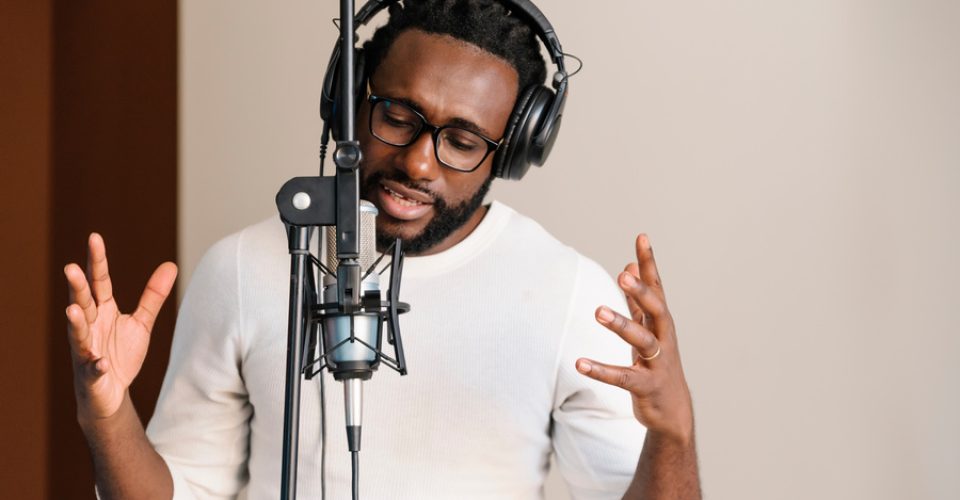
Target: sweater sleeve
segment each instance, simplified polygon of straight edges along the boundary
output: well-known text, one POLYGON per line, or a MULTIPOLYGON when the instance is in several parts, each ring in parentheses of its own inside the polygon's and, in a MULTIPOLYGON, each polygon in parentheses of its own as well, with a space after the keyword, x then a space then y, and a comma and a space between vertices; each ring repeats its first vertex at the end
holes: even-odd
POLYGON ((620 499, 633 478, 645 435, 645 428, 634 418, 629 392, 593 380, 576 371, 575 362, 580 356, 611 364, 625 365, 630 363, 630 346, 594 320, 594 310, 600 305, 606 305, 622 313, 627 313, 625 298, 615 283, 600 266, 586 258, 580 256, 558 363, 557 383, 553 411, 553 450, 558 468, 574 499, 620 499))
POLYGON ((249 421, 252 412, 240 371, 243 349, 238 301, 238 258, 239 234, 218 243, 208 251, 198 266, 180 308, 171 350, 170 360, 154 415, 147 428, 148 438, 166 462, 174 479, 174 499, 234 498, 246 483, 249 429, 249 421))

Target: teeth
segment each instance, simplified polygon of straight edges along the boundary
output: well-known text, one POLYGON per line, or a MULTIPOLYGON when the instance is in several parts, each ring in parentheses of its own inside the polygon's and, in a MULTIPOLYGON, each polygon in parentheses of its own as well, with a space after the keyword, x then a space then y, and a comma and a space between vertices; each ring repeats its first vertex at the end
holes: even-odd
POLYGON ((391 194, 399 205, 409 207, 418 206, 423 204, 421 202, 407 198, 385 186, 382 187, 390 194, 391 194))

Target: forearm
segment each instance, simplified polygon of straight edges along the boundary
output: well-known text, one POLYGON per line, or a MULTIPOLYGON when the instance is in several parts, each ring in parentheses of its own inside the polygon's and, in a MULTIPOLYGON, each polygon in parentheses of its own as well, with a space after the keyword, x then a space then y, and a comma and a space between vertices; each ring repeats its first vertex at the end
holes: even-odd
POLYGON ((666 499, 699 500, 701 496, 695 441, 692 430, 688 439, 652 432, 647 434, 634 478, 623 498, 627 500, 651 500, 666 499))
POLYGON ((90 419, 79 414, 78 419, 88 442, 94 463, 97 488, 102 499, 171 499, 173 494, 173 485, 172 478, 166 464, 147 439, 144 429, 128 394, 117 413, 108 418, 90 419))

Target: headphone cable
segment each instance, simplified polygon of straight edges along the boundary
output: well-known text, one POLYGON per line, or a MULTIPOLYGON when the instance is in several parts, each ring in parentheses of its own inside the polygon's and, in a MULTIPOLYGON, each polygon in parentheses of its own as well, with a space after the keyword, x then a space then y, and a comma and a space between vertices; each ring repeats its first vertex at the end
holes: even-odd
POLYGON ((320 162, 319 175, 322 177, 324 174, 324 165, 329 139, 330 127, 328 123, 324 121, 320 142, 319 155, 320 162))

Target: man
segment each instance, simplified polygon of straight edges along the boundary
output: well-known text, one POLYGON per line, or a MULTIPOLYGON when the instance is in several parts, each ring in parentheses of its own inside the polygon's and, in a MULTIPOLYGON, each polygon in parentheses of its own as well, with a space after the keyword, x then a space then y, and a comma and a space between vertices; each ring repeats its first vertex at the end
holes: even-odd
MULTIPOLYGON (((402 237, 411 256, 405 263, 403 295, 416 308, 403 321, 410 375, 403 378, 384 374, 367 383, 362 488, 369 498, 538 498, 551 452, 575 498, 699 498, 691 400, 681 368, 675 333, 647 238, 637 238, 637 260, 617 279, 627 303, 599 267, 553 239, 540 226, 499 203, 481 204, 491 181, 492 149, 503 134, 520 88, 544 80, 545 72, 531 29, 490 0, 426 0, 391 9, 391 20, 366 44, 367 92, 358 112, 358 135, 363 151, 363 196, 379 207, 378 238, 402 237), (630 317, 614 312, 626 304, 630 317)), ((155 416, 145 434, 127 393, 145 355, 152 323, 175 278, 176 266, 165 262, 149 280, 138 308, 130 315, 120 314, 113 299, 104 245, 98 234, 90 237, 90 287, 79 265, 64 268, 75 297, 68 309, 79 420, 92 449, 100 494, 109 498, 163 498, 276 497, 279 488, 288 262, 283 224, 272 218, 215 244, 199 266, 182 305, 168 371, 155 416)), ((299 495, 319 496, 319 395, 304 384, 299 495)), ((329 434, 328 484, 335 498, 349 490, 349 467, 343 435, 329 434)), ((332 428, 339 429, 340 401, 332 397, 326 409, 332 428)))

